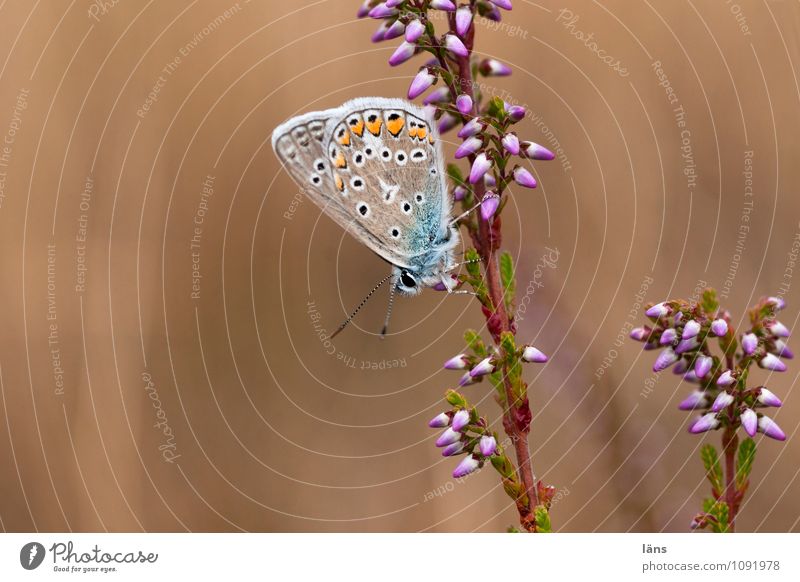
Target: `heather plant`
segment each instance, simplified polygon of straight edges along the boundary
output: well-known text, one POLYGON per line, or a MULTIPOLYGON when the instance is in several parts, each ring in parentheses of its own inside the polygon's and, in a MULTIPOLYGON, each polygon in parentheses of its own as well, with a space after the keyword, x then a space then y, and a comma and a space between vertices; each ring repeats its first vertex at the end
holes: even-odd
POLYGON ((529 168, 530 160, 552 160, 554 154, 538 144, 520 139, 513 127, 526 116, 526 109, 483 94, 477 78, 510 76, 511 68, 495 59, 478 57, 475 53, 476 16, 498 22, 513 6, 509 0, 471 0, 458 5, 449 0, 366 0, 357 15, 381 21, 371 40, 378 42, 404 37, 389 59, 390 66, 399 65, 422 53, 430 59, 420 67, 408 89, 408 99, 422 98, 441 135, 458 127, 461 141, 454 158, 468 164, 464 169, 454 162, 447 167, 455 204, 462 206, 458 224, 467 230, 472 245, 464 256, 465 272, 438 286, 441 291, 467 286, 480 304, 491 341, 486 341, 474 330, 465 331, 466 350, 445 363, 446 369, 463 370, 458 388, 487 381, 502 412, 502 426, 514 453, 506 452, 491 424, 457 388, 446 392, 447 409, 429 422, 430 427, 444 429, 435 442, 445 457, 459 457, 452 475, 460 478, 489 464, 499 475, 505 492, 515 503, 523 531, 546 532, 551 530, 549 510, 556 489, 534 481, 528 439, 532 416, 522 364, 547 362, 547 356, 535 347, 518 342, 514 313, 515 273, 511 254, 502 251, 502 214, 512 187, 535 188, 537 183, 529 168))
POLYGON ((655 373, 670 369, 696 388, 678 405, 680 409, 697 413, 687 428, 692 435, 721 430, 721 455, 712 444, 705 444, 701 450, 701 457, 711 489, 711 496, 704 500, 702 510, 692 520, 691 529, 709 528, 714 532, 734 532, 737 514, 747 491, 756 451, 756 443, 753 439, 758 432, 778 441, 785 441, 785 434, 767 412, 769 408, 781 407, 782 401, 771 391, 750 376, 758 374, 752 364, 771 372, 783 372, 787 368, 782 359, 790 359, 794 356, 786 344, 789 331, 775 316, 784 306, 784 299, 777 297, 762 298, 749 312, 749 327, 739 334, 734 327, 730 313, 721 308, 714 289, 706 289, 700 301, 672 300, 650 306, 646 312, 652 324, 633 329, 630 337, 644 343, 645 350, 662 350, 652 366, 655 373), (739 428, 746 434, 744 440, 740 441, 739 428))

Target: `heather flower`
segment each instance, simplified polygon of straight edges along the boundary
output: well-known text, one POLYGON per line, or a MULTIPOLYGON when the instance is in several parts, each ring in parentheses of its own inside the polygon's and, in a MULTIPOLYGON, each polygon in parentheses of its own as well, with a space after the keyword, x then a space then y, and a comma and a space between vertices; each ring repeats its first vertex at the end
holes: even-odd
POLYGON ((769 303, 773 304, 776 311, 781 310, 785 308, 785 302, 783 298, 777 297, 768 297, 767 300, 769 303))
POLYGON ((511 68, 507 65, 495 59, 490 58, 482 60, 479 66, 479 70, 481 74, 487 77, 494 76, 509 76, 512 72, 511 68))
POLYGON ((455 158, 460 159, 474 154, 483 147, 483 141, 481 138, 472 136, 466 139, 457 149, 455 153, 455 158))
POLYGON ((668 315, 671 311, 668 305, 664 302, 654 305, 646 310, 645 314, 649 317, 655 318, 659 318, 668 315))
POLYGON ((447 132, 457 125, 459 121, 457 117, 448 113, 444 113, 439 121, 437 128, 440 134, 443 134, 447 132))
POLYGON ((551 160, 555 158, 555 156, 551 151, 536 143, 528 141, 521 142, 522 154, 527 158, 539 160, 551 160))
POLYGON ((481 361, 474 367, 469 372, 472 377, 477 377, 485 375, 491 373, 494 369, 495 366, 493 362, 491 356, 481 361))
POLYGON ((689 428, 689 432, 693 434, 697 434, 717 428, 720 423, 715 413, 707 413, 695 421, 689 428))
POLYGON ((404 41, 395 51, 389 59, 389 64, 392 66, 400 65, 410 59, 415 53, 416 47, 415 45, 404 41))
POLYGON ((645 341, 650 335, 652 330, 646 327, 638 327, 631 330, 630 335, 631 338, 638 341, 645 341))
POLYGON ((728 330, 727 322, 723 319, 717 319, 712 322, 711 327, 712 332, 717 336, 721 337, 726 335, 728 330))
POLYGON ((719 386, 729 386, 735 383, 736 379, 730 370, 725 370, 727 371, 723 372, 717 380, 716 383, 719 386))
POLYGON ((414 78, 408 90, 408 99, 414 99, 426 91, 435 82, 436 78, 427 68, 423 67, 414 78))
POLYGON ((742 341, 742 346, 744 351, 746 355, 752 355, 756 351, 758 344, 758 340, 755 334, 751 333, 748 333, 743 336, 742 341))
POLYGON ((456 103, 456 107, 461 114, 467 114, 471 112, 473 108, 473 103, 472 99, 469 95, 464 94, 457 96, 456 103))
POLYGON ((705 408, 707 401, 707 397, 704 391, 699 390, 695 390, 679 404, 678 408, 681 410, 693 410, 697 408, 705 408))
POLYGON ((673 328, 667 328, 662 334, 658 342, 662 345, 666 345, 674 343, 677 338, 677 330, 673 328))
POLYGON ((789 337, 790 333, 789 329, 785 325, 778 321, 775 321, 766 325, 772 335, 778 337, 789 337))
POLYGON ((513 174, 514 180, 520 185, 529 188, 535 188, 537 185, 535 178, 524 168, 518 166, 514 169, 513 174))
POLYGON ((688 339, 693 338, 698 335, 701 329, 701 325, 695 320, 690 320, 685 324, 682 335, 682 339, 688 339))
POLYGON ((475 382, 474 378, 469 374, 471 373, 467 372, 459 379, 458 385, 463 387, 471 384, 475 382))
POLYGON ((479 444, 479 449, 481 453, 484 457, 488 457, 493 455, 495 453, 497 446, 496 440, 493 436, 485 435, 481 437, 479 444))
POLYGON ((428 426, 432 428, 442 428, 446 427, 450 425, 450 416, 446 413, 443 412, 438 415, 429 421, 428 426))
POLYGON ((455 187, 453 193, 455 201, 460 201, 465 198, 468 191, 465 187, 459 185, 455 187))
POLYGON ((735 401, 734 397, 726 392, 720 392, 712 405, 711 410, 714 412, 718 412, 727 407, 735 401))
POLYGON ((417 20, 413 20, 405 27, 405 38, 407 42, 412 43, 416 43, 425 31, 425 26, 421 21, 417 20))
POLYGON ((755 436, 757 431, 758 423, 758 418, 756 413, 751 409, 747 408, 740 414, 740 419, 742 426, 747 434, 751 437, 755 436))
POLYGON ((522 360, 526 362, 540 363, 544 363, 548 361, 548 356, 546 355, 538 349, 532 346, 526 346, 523 350, 522 356, 522 360))
POLYGON ((400 36, 404 34, 406 26, 399 20, 397 20, 387 28, 383 36, 382 40, 391 40, 400 36))
POLYGON ((518 155, 520 151, 520 144, 518 139, 516 135, 512 133, 508 133, 502 138, 501 142, 505 150, 509 153, 513 155, 518 155))
POLYGON ((463 138, 469 137, 475 135, 480 132, 484 130, 486 126, 479 118, 474 118, 467 123, 463 127, 458 133, 458 137, 463 138))
POLYGON ((496 212, 499 206, 499 197, 495 194, 491 192, 487 192, 481 202, 481 206, 480 213, 483 220, 488 221, 496 212))
POLYGON ((526 111, 524 107, 515 105, 507 108, 506 112, 511 119, 516 122, 521 121, 525 117, 526 111))
POLYGON ((662 371, 678 361, 679 357, 671 348, 667 348, 663 350, 656 360, 653 366, 653 370, 656 372, 662 371))
POLYGON ((774 348, 770 349, 770 353, 773 353, 781 357, 788 359, 792 359, 794 356, 793 352, 791 351, 783 340, 779 339, 774 341, 774 348))
POLYGON ((469 6, 463 6, 457 9, 455 17, 456 31, 459 36, 465 37, 471 25, 473 17, 472 12, 469 6))
POLYGON ((758 365, 763 368, 775 371, 782 372, 787 370, 786 365, 776 356, 774 354, 768 353, 759 361, 758 365))
POLYGON ((370 10, 368 14, 373 19, 384 18, 397 15, 398 11, 394 8, 387 6, 386 3, 381 3, 370 10))
POLYGON ((759 390, 759 393, 757 397, 758 402, 759 402, 765 406, 772 407, 782 407, 782 401, 772 392, 765 387, 762 386, 759 390))
POLYGON ((366 17, 369 13, 371 9, 371 4, 372 4, 371 0, 364 0, 364 1, 357 11, 357 17, 362 18, 366 17))
POLYGON ((510 0, 490 0, 491 3, 497 6, 506 10, 511 10, 512 8, 512 4, 510 0))
POLYGON ((447 446, 442 449, 442 456, 449 457, 461 453, 465 447, 465 443, 462 441, 458 441, 460 442, 453 443, 447 446))
POLYGON ((446 11, 455 11, 456 7, 454 3, 450 0, 431 0, 430 6, 435 9, 446 11))
POLYGON ((759 417, 758 424, 758 430, 767 436, 776 440, 784 441, 786 437, 784 433, 780 428, 775 421, 768 417, 763 415, 759 417))
POLYGON ((681 359, 673 366, 672 370, 673 374, 680 375, 685 374, 689 369, 689 363, 686 359, 681 359))
POLYGON ((439 437, 436 442, 436 447, 443 447, 454 443, 459 441, 462 437, 461 433, 455 430, 452 427, 448 427, 439 437))
POLYGON ((470 415, 469 411, 463 409, 456 412, 453 416, 451 426, 453 430, 458 432, 462 432, 465 427, 469 424, 470 419, 470 415))
POLYGON ((471 455, 468 455, 461 461, 452 474, 454 478, 459 478, 471 473, 478 469, 480 464, 478 459, 471 455))
POLYGON ((444 363, 444 368, 452 370, 462 369, 466 368, 468 364, 468 360, 466 355, 462 353, 455 356, 444 363))
POLYGON ((686 352, 691 351, 699 347, 700 344, 696 337, 692 337, 688 339, 682 339, 675 348, 675 353, 682 354, 686 352))
POLYGON ((469 52, 463 43, 458 36, 451 34, 446 34, 445 37, 445 48, 450 52, 456 56, 461 57, 465 57, 469 55, 469 52))
POLYGON ((713 358, 707 356, 701 355, 696 359, 695 366, 694 370, 698 378, 704 378, 708 373, 711 369, 713 365, 713 358))
POLYGON ((448 101, 450 98, 450 91, 445 85, 429 93, 423 101, 423 104, 428 105, 448 101))
POLYGON ((484 175, 483 181, 485 186, 489 189, 495 188, 497 184, 495 177, 490 173, 488 173, 484 175))
POLYGON ((493 165, 491 160, 488 157, 486 153, 481 153, 476 156, 471 168, 469 178, 469 182, 473 184, 479 181, 493 165))

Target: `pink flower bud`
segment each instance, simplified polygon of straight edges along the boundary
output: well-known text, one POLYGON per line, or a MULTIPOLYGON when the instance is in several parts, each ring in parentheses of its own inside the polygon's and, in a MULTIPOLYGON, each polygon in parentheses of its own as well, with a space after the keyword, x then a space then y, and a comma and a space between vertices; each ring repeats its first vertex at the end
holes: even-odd
POLYGON ((405 40, 410 43, 416 43, 425 31, 425 25, 421 21, 417 20, 413 20, 406 26, 405 33, 405 40))
POLYGON ((689 428, 689 433, 696 434, 708 431, 716 428, 720 423, 715 413, 707 413, 695 421, 689 428))
POLYGON ((462 437, 461 433, 455 430, 451 427, 448 427, 439 437, 436 442, 436 447, 443 447, 459 441, 460 441, 462 437))
POLYGON ((431 92, 422 102, 426 105, 448 101, 450 98, 450 91, 446 86, 442 86, 431 92))
POLYGON ((516 135, 512 133, 507 133, 502 139, 502 144, 505 150, 509 153, 513 155, 518 155, 520 151, 520 144, 518 139, 516 135))
POLYGON ((450 0, 431 0, 430 7, 436 9, 446 11, 455 11, 456 7, 454 3, 450 0))
POLYGON ((478 459, 474 458, 472 455, 468 455, 461 461, 452 474, 454 478, 458 478, 463 477, 473 472, 478 469, 480 464, 478 459))
POLYGON ((713 358, 708 356, 700 355, 696 361, 694 370, 698 378, 704 378, 708 374, 711 369, 713 365, 713 358))
POLYGON ((656 360, 653 366, 653 371, 659 372, 667 368, 673 364, 678 361, 679 357, 671 348, 666 348, 659 355, 656 360))
POLYGON ((357 18, 363 18, 367 16, 371 10, 370 5, 372 0, 364 0, 364 1, 359 8, 357 12, 357 18))
POLYGON ((682 339, 678 344, 675 349, 675 353, 681 354, 696 349, 700 344, 696 337, 693 337, 688 339, 682 339))
POLYGON ((674 343, 677 338, 677 330, 673 328, 667 328, 661 335, 659 342, 662 345, 666 345, 674 343))
POLYGON ((396 66, 401 64, 413 57, 416 49, 415 45, 404 41, 395 51, 390 58, 389 61, 390 66, 396 66))
POLYGON ((493 165, 492 161, 488 158, 487 154, 483 152, 477 155, 472 165, 469 177, 469 182, 473 184, 479 181, 493 165))
POLYGON ((649 337, 652 330, 648 327, 638 327, 631 330, 630 335, 631 338, 637 341, 646 341, 649 337))
POLYGON ((705 407, 707 400, 706 393, 700 390, 695 390, 679 404, 678 408, 681 410, 692 410, 705 407))
POLYGON ((493 174, 488 173, 484 175, 484 179, 483 180, 485 185, 488 189, 492 189, 496 187, 496 180, 493 174))
POLYGON ((442 450, 442 456, 449 457, 458 454, 464 450, 465 444, 463 441, 460 441, 449 445, 442 450))
POLYGON ((485 124, 478 118, 474 118, 466 123, 463 127, 458 133, 458 137, 463 138, 469 137, 474 135, 480 132, 485 128, 485 124))
POLYGON ((468 191, 465 187, 459 185, 454 188, 453 195, 455 201, 460 201, 465 198, 468 191))
POLYGON ((458 35, 464 38, 469 30, 473 17, 470 7, 465 5, 460 7, 456 12, 455 19, 456 27, 456 31, 458 35))
POLYGON ((382 40, 390 40, 398 37, 404 34, 405 29, 405 25, 399 20, 397 20, 387 28, 382 40))
POLYGON ((479 66, 479 70, 482 75, 487 77, 494 76, 508 76, 512 74, 511 68, 507 65, 495 59, 484 59, 479 66))
POLYGON ((777 357, 774 354, 768 353, 759 361, 758 365, 763 368, 775 371, 782 372, 787 370, 786 365, 777 357))
POLYGON ((645 313, 648 317, 659 318, 665 316, 671 312, 671 308, 664 302, 654 305, 647 309, 645 313))
POLYGON ((682 336, 683 339, 688 339, 697 336, 701 329, 701 325, 695 320, 690 320, 685 324, 682 336))
POLYGON ((524 187, 531 188, 535 188, 537 185, 535 178, 531 175, 529 171, 522 167, 516 167, 513 172, 513 176, 515 181, 520 185, 524 187))
POLYGON ((457 149, 454 155, 457 160, 474 154, 483 147, 483 140, 474 136, 466 139, 457 149))
POLYGON ((515 122, 521 121, 525 117, 526 111, 524 107, 516 105, 514 105, 507 108, 507 113, 511 120, 515 122))
POLYGON ((786 437, 784 433, 774 420, 766 416, 760 416, 758 423, 758 430, 767 436, 776 440, 784 441, 786 437))
POLYGON ((745 354, 749 356, 753 354, 756 350, 758 345, 758 340, 755 334, 751 333, 748 333, 743 336, 742 341, 742 346, 745 354))
POLYGON ((444 113, 440 119, 438 123, 437 128, 440 134, 444 134, 454 128, 459 122, 459 118, 449 113, 444 113))
POLYGON ((785 302, 783 298, 779 297, 769 297, 767 300, 768 302, 773 304, 776 311, 781 310, 785 308, 785 302))
POLYGON ((466 355, 462 353, 448 360, 444 364, 444 368, 452 370, 464 369, 468 366, 468 361, 466 355))
POLYGON ((536 348, 532 346, 526 346, 523 350, 522 356, 522 360, 526 362, 540 363, 544 363, 548 361, 548 356, 536 348))
POLYGON ((551 151, 536 143, 528 141, 523 141, 521 144, 522 148, 522 152, 524 156, 531 159, 544 160, 551 160, 555 158, 555 156, 551 151))
POLYGON ((451 426, 453 430, 458 432, 462 432, 464 428, 469 424, 470 419, 470 415, 469 411, 463 409, 456 412, 453 417, 451 426))
POLYGON ((450 422, 450 416, 443 412, 438 415, 429 421, 428 426, 432 428, 443 428, 449 426, 450 422))
POLYGON ((788 359, 792 359, 794 356, 793 352, 791 351, 783 340, 777 339, 774 343, 774 349, 770 350, 773 353, 781 357, 788 359))
POLYGON ((486 457, 492 456, 496 452, 497 444, 495 439, 493 436, 485 435, 481 437, 479 444, 479 448, 482 455, 486 457))
POLYGON ((479 362, 476 366, 471 369, 469 373, 473 378, 485 375, 490 373, 494 371, 495 366, 492 361, 492 357, 488 357, 479 362))
POLYGON ((445 43, 445 48, 450 52, 455 55, 459 57, 467 57, 469 54, 469 52, 461 40, 456 35, 452 34, 447 34, 444 39, 445 43))
POLYGON ((370 10, 368 14, 371 18, 384 18, 398 14, 398 11, 394 8, 387 6, 386 3, 381 3, 370 10))
POLYGON ((714 334, 719 337, 725 336, 728 331, 728 327, 727 322, 723 319, 715 319, 711 325, 711 329, 714 334))
POLYGON ((757 415, 753 410, 748 408, 743 411, 740 417, 741 423, 746 433, 751 437, 755 436, 757 431, 758 423, 758 419, 757 415))
POLYGON ((469 372, 466 372, 459 380, 458 384, 462 387, 465 386, 469 385, 475 382, 474 378, 471 376, 469 372))
POLYGON ((777 321, 775 321, 767 325, 767 326, 772 335, 779 337, 789 337, 790 333, 789 329, 785 325, 777 321))
POLYGON ((512 4, 510 0, 490 0, 491 3, 497 6, 506 10, 512 10, 512 4))
POLYGON ((480 214, 484 221, 488 221, 496 212, 499 206, 500 198, 492 192, 487 192, 481 202, 480 214))
POLYGON ((422 68, 414 78, 408 90, 408 97, 411 101, 426 91, 434 82, 437 78, 426 68, 422 68))
POLYGON ((761 387, 757 399, 760 403, 766 406, 777 407, 782 407, 782 401, 772 392, 765 387, 761 387))
POLYGON ((456 102, 456 106, 459 112, 465 115, 469 113, 473 110, 473 100, 469 95, 463 94, 457 97, 456 102))
POLYGON ((725 408, 734 402, 734 397, 726 392, 720 392, 712 405, 711 410, 714 412, 718 412, 725 408))
POLYGON ((737 378, 732 374, 731 370, 727 370, 723 372, 717 380, 716 383, 719 386, 729 386, 735 383, 737 378))

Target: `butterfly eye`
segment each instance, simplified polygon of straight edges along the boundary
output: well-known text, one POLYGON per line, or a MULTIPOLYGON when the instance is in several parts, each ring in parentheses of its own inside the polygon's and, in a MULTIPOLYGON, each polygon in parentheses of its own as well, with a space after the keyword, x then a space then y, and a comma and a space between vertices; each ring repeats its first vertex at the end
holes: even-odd
POLYGON ((400 278, 402 283, 405 287, 412 288, 416 287, 417 283, 415 279, 406 271, 402 271, 400 278))
POLYGON ((406 155, 404 151, 400 150, 401 151, 396 152, 395 157, 396 162, 399 166, 403 166, 407 164, 407 159, 406 155))

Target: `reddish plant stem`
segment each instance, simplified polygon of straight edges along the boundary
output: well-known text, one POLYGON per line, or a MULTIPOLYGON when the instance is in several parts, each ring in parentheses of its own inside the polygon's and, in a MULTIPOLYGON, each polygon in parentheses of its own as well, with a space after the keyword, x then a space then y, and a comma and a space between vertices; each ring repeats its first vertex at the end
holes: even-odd
POLYGON ((735 530, 735 519, 738 508, 737 491, 735 479, 735 458, 738 445, 738 438, 734 427, 727 427, 723 433, 722 440, 723 453, 725 458, 725 488, 723 497, 729 509, 729 530, 732 534, 735 530))

